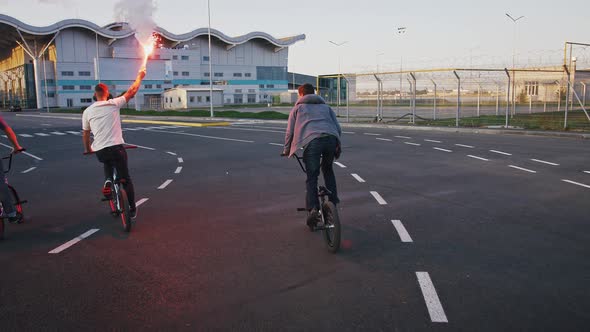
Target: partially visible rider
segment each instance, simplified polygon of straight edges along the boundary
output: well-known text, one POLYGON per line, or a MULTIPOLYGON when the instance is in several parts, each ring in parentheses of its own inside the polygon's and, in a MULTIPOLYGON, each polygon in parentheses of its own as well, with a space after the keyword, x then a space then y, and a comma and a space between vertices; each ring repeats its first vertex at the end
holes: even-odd
POLYGON ((320 219, 320 204, 318 194, 318 179, 321 169, 327 189, 331 192, 328 199, 336 205, 339 201, 335 175, 333 169, 334 159, 339 159, 341 148, 341 136, 342 132, 334 111, 325 103, 324 99, 314 93, 314 87, 310 84, 304 84, 298 88, 299 98, 289 116, 288 126, 286 132, 283 155, 291 156, 296 153, 298 149, 304 148, 303 157, 306 168, 307 177, 306 186, 306 207, 309 212, 307 224, 314 227, 320 219))
MULTIPOLYGON (((4 167, 3 162, 1 167, 2 173, 2 181, 0 181, 0 200, 2 204, 5 216, 8 217, 9 223, 21 223, 22 221, 17 214, 16 208, 12 200, 12 196, 8 187, 6 178, 4 174, 4 167)), ((0 129, 5 132, 6 135, 14 148, 13 153, 18 153, 24 150, 20 145, 14 132, 12 128, 6 123, 2 117, 0 117, 0 129)))
POLYGON ((100 83, 95 88, 95 97, 97 101, 87 108, 83 114, 83 141, 85 153, 95 152, 98 159, 104 165, 105 182, 103 188, 103 193, 106 198, 110 198, 113 178, 112 169, 115 167, 120 180, 128 195, 131 218, 134 219, 137 215, 137 210, 133 183, 129 174, 128 165, 128 159, 124 144, 120 115, 120 109, 135 96, 139 89, 142 81, 146 74, 146 69, 142 68, 138 73, 136 80, 124 95, 113 99, 109 99, 110 94, 107 85, 100 83), (90 135, 92 131, 95 140, 91 143, 90 135))

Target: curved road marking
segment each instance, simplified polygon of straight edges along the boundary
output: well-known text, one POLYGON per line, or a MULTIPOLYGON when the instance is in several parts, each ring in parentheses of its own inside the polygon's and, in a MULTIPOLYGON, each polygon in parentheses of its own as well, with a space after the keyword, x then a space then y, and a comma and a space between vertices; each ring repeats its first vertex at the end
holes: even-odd
POLYGON ((404 226, 400 220, 393 220, 391 221, 399 235, 402 242, 407 243, 412 243, 413 241, 411 237, 404 226))
POLYGON ((174 181, 171 179, 166 180, 162 185, 161 185, 156 189, 162 190, 164 189, 174 181))
POLYGON ((417 277, 418 281, 420 287, 432 322, 445 323, 449 323, 434 286, 430 277, 427 272, 416 272, 417 277))
POLYGON ((360 183, 365 183, 366 181, 357 174, 353 174, 355 173, 351 174, 353 178, 354 178, 360 183))
POLYGON ((510 165, 507 167, 513 168, 519 170, 520 170, 531 173, 537 173, 537 171, 532 170, 516 166, 512 165, 510 165))
POLYGON ((144 198, 140 199, 140 200, 136 202, 136 207, 138 207, 142 205, 148 201, 150 199, 148 198, 144 198))
POLYGON ((343 164, 339 162, 334 162, 334 164, 335 164, 341 168, 346 168, 348 167, 343 164))
POLYGON ((177 167, 176 172, 175 170, 175 174, 180 174, 182 171, 183 167, 177 167))
POLYGON ((183 163, 184 162, 183 158, 179 157, 178 159, 178 163, 183 163))
POLYGON ((386 205, 388 204, 382 197, 379 193, 375 191, 371 191, 370 193, 380 205, 386 205))
POLYGON ((86 238, 99 231, 99 229, 92 229, 88 231, 58 247, 50 251, 49 250, 49 254, 58 254, 69 248, 74 245, 86 238))
POLYGON ((37 168, 38 167, 32 167, 28 169, 21 172, 22 174, 26 174, 30 172, 31 172, 37 168))

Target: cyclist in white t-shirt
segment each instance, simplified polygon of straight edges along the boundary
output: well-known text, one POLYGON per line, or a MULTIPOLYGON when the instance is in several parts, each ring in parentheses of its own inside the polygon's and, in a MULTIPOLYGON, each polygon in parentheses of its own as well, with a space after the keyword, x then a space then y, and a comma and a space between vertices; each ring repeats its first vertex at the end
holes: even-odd
POLYGON ((84 153, 95 152, 99 161, 104 164, 105 181, 103 192, 105 198, 110 198, 112 185, 112 170, 114 166, 128 195, 131 217, 133 220, 137 215, 134 187, 131 178, 129 174, 127 153, 123 146, 124 142, 121 125, 120 112, 121 107, 134 97, 140 88, 141 82, 146 74, 146 69, 142 68, 139 72, 135 81, 125 94, 117 98, 109 99, 109 91, 107 86, 101 83, 95 86, 95 97, 97 101, 90 106, 84 111, 82 120, 83 130, 84 153), (92 143, 90 137, 91 131, 94 136, 92 143))

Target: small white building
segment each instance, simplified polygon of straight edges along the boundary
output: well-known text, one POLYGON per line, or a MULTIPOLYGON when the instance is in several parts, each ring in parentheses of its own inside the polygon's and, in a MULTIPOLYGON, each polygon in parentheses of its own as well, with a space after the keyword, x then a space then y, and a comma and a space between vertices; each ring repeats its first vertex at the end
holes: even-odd
MULTIPOLYGON (((210 89, 207 87, 177 87, 179 88, 167 89, 162 95, 163 109, 168 110, 185 109, 209 106, 210 100, 210 89)), ((224 105, 223 96, 223 89, 215 88, 213 90, 213 106, 218 107, 224 105)))
POLYGON ((284 92, 280 94, 280 100, 281 104, 295 104, 297 101, 299 96, 298 95, 298 90, 288 90, 288 92, 284 92))

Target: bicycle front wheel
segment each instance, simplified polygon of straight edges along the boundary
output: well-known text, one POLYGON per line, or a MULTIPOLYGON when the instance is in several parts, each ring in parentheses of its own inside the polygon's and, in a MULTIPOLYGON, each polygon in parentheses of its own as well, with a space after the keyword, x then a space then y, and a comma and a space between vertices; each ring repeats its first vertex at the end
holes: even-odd
POLYGON ((130 205, 129 207, 128 197, 126 191, 122 188, 120 188, 119 195, 120 195, 119 199, 121 211, 120 212, 121 219, 124 231, 126 232, 130 232, 131 230, 130 205))
POLYGON ((324 238, 329 251, 333 253, 338 252, 340 248, 341 236, 341 226, 339 218, 338 212, 335 205, 331 202, 328 201, 323 203, 322 209, 324 217, 325 225, 324 234, 324 238))
POLYGON ((24 216, 23 211, 22 204, 18 195, 17 191, 13 187, 9 185, 9 188, 11 196, 11 200, 15 208, 19 222, 19 223, 23 223, 24 221, 24 216))

